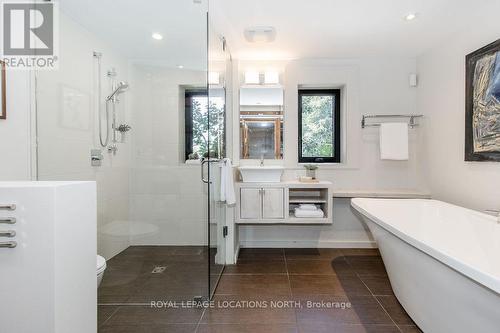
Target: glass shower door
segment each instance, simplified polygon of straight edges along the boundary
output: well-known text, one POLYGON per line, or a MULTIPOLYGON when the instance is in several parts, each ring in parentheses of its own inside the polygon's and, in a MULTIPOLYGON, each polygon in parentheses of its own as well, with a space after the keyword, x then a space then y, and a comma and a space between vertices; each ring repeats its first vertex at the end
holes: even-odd
MULTIPOLYGON (((208 111, 207 64, 207 2, 151 0, 139 6, 133 1, 120 1, 120 6, 109 0, 101 1, 99 6, 76 0, 66 0, 60 3, 60 61, 58 71, 40 71, 36 73, 36 105, 37 180, 89 180, 97 183, 97 253, 106 259, 107 267, 98 290, 98 307, 104 314, 114 307, 120 307, 120 311, 156 311, 148 307, 151 301, 189 301, 210 296, 210 275, 219 276, 223 262, 223 246, 215 246, 223 239, 219 223, 215 224, 212 244, 209 239, 208 221, 223 221, 211 191, 217 188, 217 177, 209 187, 201 181, 199 168, 200 142, 206 143, 206 124, 213 121, 206 116, 217 112, 208 111), (199 136, 185 140, 189 131, 199 136), (189 113, 187 99, 195 102, 189 113), (197 153, 191 161, 188 152, 197 153), (107 12, 117 15, 101 15, 107 12), (209 245, 214 244, 214 252, 209 245)), ((224 141, 217 128, 209 139, 213 147, 222 147, 224 141)), ((220 95, 214 103, 219 110, 224 110, 220 95)), ((210 178, 215 176, 216 165, 210 162, 210 178)), ((210 93, 211 102, 216 96, 210 93)))
POLYGON ((221 170, 226 156, 226 83, 230 78, 230 66, 231 60, 223 37, 216 35, 215 31, 209 25, 208 80, 208 117, 209 129, 208 133, 209 143, 209 158, 203 162, 207 164, 208 174, 207 190, 208 194, 208 223, 209 245, 209 275, 210 297, 214 294, 219 279, 223 271, 225 263, 225 238, 227 234, 226 219, 226 204, 221 199, 221 170))

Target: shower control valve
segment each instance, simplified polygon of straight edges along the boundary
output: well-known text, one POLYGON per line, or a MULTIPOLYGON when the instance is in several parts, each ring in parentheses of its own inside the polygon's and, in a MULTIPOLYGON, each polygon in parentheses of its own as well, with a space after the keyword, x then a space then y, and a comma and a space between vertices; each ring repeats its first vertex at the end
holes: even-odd
POLYGON ((92 149, 91 152, 91 165, 94 166, 100 166, 102 165, 102 161, 104 158, 100 149, 92 149))

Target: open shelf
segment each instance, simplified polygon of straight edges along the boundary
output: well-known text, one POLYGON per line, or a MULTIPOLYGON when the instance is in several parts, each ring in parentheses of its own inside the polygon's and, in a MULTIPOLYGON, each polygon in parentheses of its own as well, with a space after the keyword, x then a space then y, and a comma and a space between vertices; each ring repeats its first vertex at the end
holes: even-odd
POLYGON ((291 222, 295 223, 299 223, 302 221, 309 223, 323 223, 327 222, 329 217, 328 206, 329 199, 328 195, 328 188, 323 188, 289 188, 289 199, 288 204, 289 218, 291 222), (299 207, 301 204, 314 204, 317 208, 322 210, 325 215, 322 217, 296 217, 294 213, 295 208, 299 207))
POLYGON ((328 199, 319 197, 299 196, 290 196, 289 203, 299 203, 325 203, 328 201, 326 200, 328 199))

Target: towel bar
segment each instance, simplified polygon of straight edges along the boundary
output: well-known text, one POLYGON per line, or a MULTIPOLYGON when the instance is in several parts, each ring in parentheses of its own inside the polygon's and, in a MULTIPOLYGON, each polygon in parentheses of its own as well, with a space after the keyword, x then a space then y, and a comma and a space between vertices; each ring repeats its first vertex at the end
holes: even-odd
POLYGON ((422 115, 415 114, 403 115, 398 114, 392 115, 386 114, 384 115, 364 115, 362 116, 361 125, 362 128, 369 127, 379 127, 381 123, 372 123, 368 124, 366 123, 366 119, 371 118, 409 118, 409 122, 408 124, 410 128, 415 128, 413 127, 420 126, 415 122, 415 118, 419 118, 424 116, 422 115))

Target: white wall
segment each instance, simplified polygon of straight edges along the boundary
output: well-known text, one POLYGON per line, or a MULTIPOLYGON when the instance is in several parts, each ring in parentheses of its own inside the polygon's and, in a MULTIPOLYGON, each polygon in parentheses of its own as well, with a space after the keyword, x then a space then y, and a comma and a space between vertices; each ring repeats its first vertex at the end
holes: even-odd
POLYGON ((425 158, 429 180, 434 198, 446 201, 479 210, 500 208, 500 162, 464 162, 465 118, 465 56, 470 53, 500 38, 500 21, 497 16, 500 11, 500 1, 480 11, 481 16, 472 16, 467 23, 467 28, 444 41, 437 47, 428 51, 418 58, 417 62, 419 78, 418 99, 418 112, 425 114, 427 124, 425 128, 426 148, 425 158))
POLYGON ((31 72, 22 70, 12 70, 6 69, 6 97, 7 119, 0 119, 0 180, 31 180, 31 164, 30 123, 31 119, 30 114, 30 80, 31 72))
POLYGON ((137 64, 131 67, 132 79, 131 83, 135 88, 133 107, 134 127, 131 179, 131 195, 130 199, 131 219, 131 241, 133 245, 205 245, 207 238, 206 218, 207 206, 206 186, 202 182, 200 176, 200 165, 186 165, 184 159, 184 87, 204 87, 206 80, 206 70, 175 69, 159 66, 149 66, 137 64))
MULTIPOLYGON (((105 148, 100 147, 98 135, 97 84, 97 63, 93 56, 93 51, 102 52, 102 88, 101 105, 104 113, 104 99, 111 91, 111 82, 105 73, 115 67, 118 80, 128 81, 128 62, 105 43, 62 13, 60 17, 60 57, 59 69, 55 71, 40 71, 37 75, 37 88, 38 180, 97 180, 98 218, 98 252, 106 258, 110 258, 129 246, 129 214, 128 210, 129 196, 130 143, 119 143, 117 155, 109 154, 105 148), (103 164, 99 167, 92 167, 90 163, 90 151, 94 148, 100 148, 104 156, 103 164)), ((117 106, 117 123, 131 122, 126 105, 134 90, 132 86, 129 92, 119 96, 121 103, 117 106)), ((103 116, 103 128, 105 123, 103 116)))
MULTIPOLYGON (((417 189, 424 190, 426 186, 423 173, 422 138, 422 129, 410 130, 410 161, 382 161, 379 157, 378 128, 361 129, 360 122, 363 114, 405 114, 416 113, 416 88, 409 87, 408 74, 416 72, 416 60, 412 58, 361 58, 357 59, 316 59, 291 61, 286 64, 282 78, 285 88, 284 161, 266 161, 266 163, 285 165, 284 179, 295 179, 306 172, 297 160, 298 105, 298 95, 297 91, 300 86, 322 88, 342 88, 342 163, 338 165, 322 165, 317 173, 318 179, 331 181, 335 189, 417 189)), ((332 226, 267 226, 261 227, 249 226, 241 227, 241 242, 246 246, 345 246, 366 246, 372 244, 370 236, 360 222, 351 212, 349 201, 345 199, 335 199, 334 212, 334 221, 332 226)), ((240 164, 256 163, 258 162, 241 160, 240 164)), ((243 63, 240 70, 244 70, 248 65, 243 63)), ((233 153, 236 160, 236 148, 233 153)))

